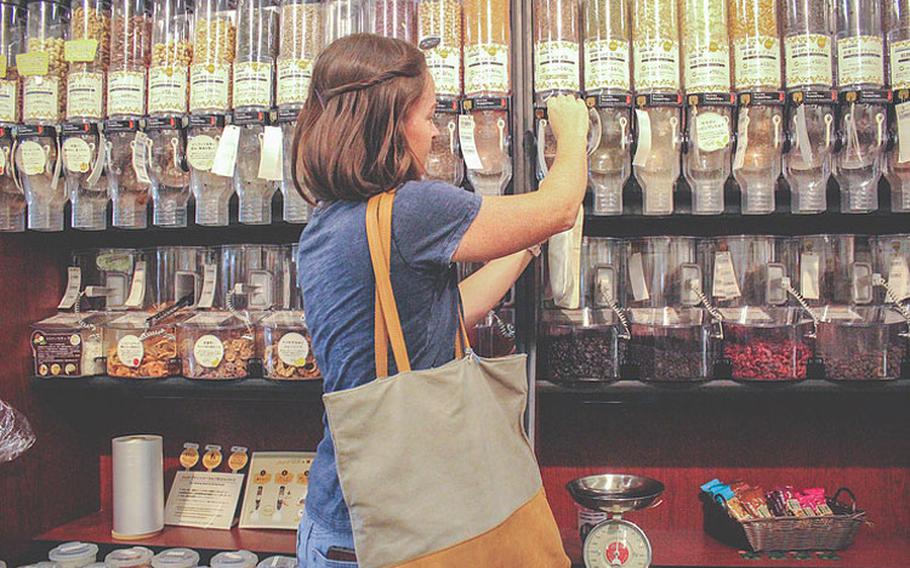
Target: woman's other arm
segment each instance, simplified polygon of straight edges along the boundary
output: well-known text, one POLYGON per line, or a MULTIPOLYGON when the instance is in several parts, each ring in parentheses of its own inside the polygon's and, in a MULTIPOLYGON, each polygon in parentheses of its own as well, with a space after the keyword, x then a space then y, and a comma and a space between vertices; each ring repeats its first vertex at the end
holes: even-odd
POLYGON ((501 300, 531 261, 534 256, 527 250, 521 251, 489 262, 462 281, 459 286, 462 298, 466 326, 470 328, 483 319, 490 310, 501 300))

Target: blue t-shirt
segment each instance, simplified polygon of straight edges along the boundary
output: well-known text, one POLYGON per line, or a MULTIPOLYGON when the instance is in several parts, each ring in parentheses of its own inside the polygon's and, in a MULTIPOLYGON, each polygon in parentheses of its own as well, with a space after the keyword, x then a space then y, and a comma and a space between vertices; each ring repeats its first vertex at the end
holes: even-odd
MULTIPOLYGON (((350 388, 375 380, 374 317, 375 284, 366 234, 366 202, 337 201, 318 207, 300 238, 298 281, 301 289, 315 356, 323 375, 325 393, 350 388)), ((391 279, 412 368, 416 370, 438 367, 453 359, 458 305, 458 283, 452 257, 466 231, 479 211, 482 197, 440 182, 407 182, 396 193, 392 221, 391 279)), ((306 510, 307 516, 326 528, 350 530, 350 519, 337 476, 334 445, 324 416, 325 432, 310 472, 306 510)), ((390 373, 394 372, 394 357, 389 356, 390 373)))

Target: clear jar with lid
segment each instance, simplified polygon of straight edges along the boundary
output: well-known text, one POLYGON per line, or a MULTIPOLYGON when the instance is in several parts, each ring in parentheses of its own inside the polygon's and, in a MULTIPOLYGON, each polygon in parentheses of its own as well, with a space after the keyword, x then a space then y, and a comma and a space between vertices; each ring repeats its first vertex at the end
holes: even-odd
POLYGON ((231 109, 231 70, 236 51, 236 38, 235 13, 231 8, 228 0, 201 0, 195 7, 193 55, 190 77, 190 99, 189 108, 191 113, 218 112, 225 112, 231 109))
POLYGON ((199 553, 191 549, 185 548, 172 548, 163 551, 155 555, 151 562, 152 568, 195 568, 198 564, 200 558, 199 553))
POLYGON ((67 77, 66 120, 102 120, 105 115, 105 83, 110 51, 111 17, 111 0, 76 0, 71 3, 70 33, 66 46, 65 60, 70 64, 67 77))
POLYGON ((623 289, 623 306, 627 311, 631 336, 626 352, 626 360, 632 374, 645 381, 702 381, 711 378, 713 373, 715 340, 710 330, 719 324, 701 306, 704 295, 702 275, 695 238, 689 237, 647 237, 624 242, 627 272, 623 289))
POLYGON ((216 307, 243 309, 254 311, 265 311, 281 306, 284 284, 288 281, 284 277, 285 270, 289 265, 289 250, 277 245, 227 245, 219 248, 220 267, 215 303, 216 307))
POLYGON ((511 42, 510 34, 511 9, 508 0, 463 0, 464 27, 464 92, 466 96, 507 96, 511 94, 510 51, 511 42))
POLYGON ((368 0, 369 29, 371 33, 387 37, 399 39, 413 43, 415 42, 417 25, 417 0, 368 0))
POLYGON ((363 0, 327 0, 324 6, 325 26, 326 39, 324 44, 327 46, 337 39, 356 33, 367 31, 366 10, 363 0))
MULTIPOLYGON (((62 231, 64 227, 64 206, 69 196, 63 180, 62 154, 56 127, 47 125, 25 125, 17 128, 17 145, 15 155, 15 165, 26 197, 28 229, 40 231, 62 231)), ((27 79, 43 79, 40 77, 30 77, 27 79)), ((52 84, 46 81, 45 85, 52 84)))
POLYGON ((105 564, 110 568, 151 568, 151 560, 155 554, 149 549, 144 547, 136 546, 131 548, 115 550, 108 554, 105 558, 105 564))
POLYGON ((280 15, 279 45, 277 61, 277 78, 276 101, 279 108, 300 108, 306 100, 308 94, 313 65, 317 56, 323 47, 326 34, 323 6, 319 0, 281 0, 280 15))
POLYGON ((13 145, 10 127, 18 123, 21 116, 20 81, 16 66, 16 55, 25 48, 25 12, 18 3, 8 2, 0 2, 0 62, 5 61, 5 65, 0 69, 0 232, 20 232, 25 230, 25 196, 14 170, 11 153, 13 145))
POLYGON ((781 88, 782 72, 777 0, 730 0, 730 26, 734 50, 734 63, 735 87, 737 91, 752 90, 777 90, 781 88))
POLYGON ((156 226, 175 227, 185 227, 187 222, 187 206, 190 194, 190 173, 186 158, 186 142, 183 135, 184 129, 182 118, 178 116, 150 116, 146 124, 146 131, 151 141, 151 153, 149 172, 152 183, 151 193, 154 205, 153 212, 153 221, 156 226))
POLYGON ((263 354, 263 371, 266 378, 277 380, 308 380, 322 378, 312 349, 310 334, 302 310, 273 312, 258 322, 260 333, 256 334, 262 343, 257 350, 263 354))
POLYGON ((53 548, 48 555, 50 561, 58 563, 61 568, 82 568, 96 561, 98 550, 98 546, 92 543, 76 542, 68 542, 53 548))
POLYGON ((584 44, 584 90, 589 95, 605 92, 627 93, 631 92, 631 70, 630 47, 632 33, 629 18, 630 11, 629 0, 591 0, 584 3, 584 23, 585 27, 584 44))
POLYGON ((98 123, 81 121, 77 123, 67 122, 62 125, 62 158, 66 190, 71 204, 71 226, 76 229, 85 230, 104 230, 107 225, 107 206, 109 201, 108 186, 105 163, 108 152, 104 138, 100 133, 98 123))
POLYGON ((424 51, 428 68, 436 86, 437 97, 446 97, 459 98, 462 93, 462 67, 463 33, 462 0, 420 0, 417 5, 417 32, 418 44, 424 51))
POLYGON ((680 67, 679 56, 680 48, 678 4, 672 0, 635 0, 632 4, 634 71, 634 84, 636 93, 677 93, 680 89, 680 67))
POLYGON ((255 355, 255 334, 253 323, 245 313, 234 314, 226 311, 211 311, 197 313, 177 325, 177 334, 178 354, 182 363, 182 376, 191 379, 223 380, 247 378, 249 361, 255 355))
POLYGON ((108 317, 104 312, 91 312, 89 313, 59 313, 32 324, 30 339, 35 377, 81 377, 104 374, 102 328, 108 317))
POLYGON ((103 325, 104 348, 107 374, 114 377, 139 379, 152 378, 163 378, 176 374, 172 362, 177 356, 176 329, 177 318, 172 317, 160 322, 148 323, 152 312, 131 312, 113 318, 103 325))
POLYGON ((534 27, 534 81, 535 99, 538 104, 543 103, 549 96, 562 93, 575 93, 580 91, 580 63, 579 59, 581 38, 580 32, 579 3, 574 0, 535 0, 533 7, 534 27))
POLYGON ((151 22, 148 5, 145 0, 114 0, 112 15, 111 57, 108 76, 108 116, 112 118, 137 118, 146 115, 146 73, 150 58, 151 22))
POLYGON ((278 9, 274 0, 239 0, 237 11, 236 53, 233 69, 233 109, 238 110, 269 110, 272 105, 273 77, 275 57, 277 53, 278 21, 278 9))
POLYGON ((67 64, 64 58, 64 45, 68 30, 69 11, 66 3, 47 0, 34 0, 28 3, 27 30, 27 43, 26 52, 17 56, 17 67, 21 75, 26 77, 23 84, 23 119, 25 123, 35 125, 39 124, 50 125, 63 121, 66 102, 66 88, 67 64))
POLYGON ((844 142, 834 161, 834 175, 841 190, 841 211, 845 213, 868 213, 878 209, 878 184, 884 164, 884 152, 888 141, 887 130, 887 92, 883 90, 885 84, 882 3, 870 0, 839 0, 837 14, 837 85, 846 101, 841 106, 840 129, 844 142))
POLYGON ((212 568, 255 568, 258 562, 258 557, 250 551, 243 550, 228 552, 222 552, 212 557, 210 564, 212 568))
POLYGON ((105 131, 109 152, 109 156, 106 169, 109 190, 113 204, 113 226, 126 229, 146 229, 148 204, 151 197, 151 182, 149 141, 147 135, 139 130, 139 117, 134 118, 110 119, 105 123, 105 131))
POLYGON ((136 269, 145 266, 146 278, 137 279, 137 285, 142 285, 144 289, 137 292, 133 308, 143 308, 144 304, 148 266, 145 262, 147 260, 141 251, 135 249, 117 248, 106 248, 75 251, 72 256, 70 266, 80 268, 81 284, 79 302, 81 311, 121 310, 126 309, 136 269))
POLYGON ((188 84, 188 75, 193 56, 193 45, 191 41, 192 15, 185 0, 154 0, 152 7, 152 36, 151 59, 149 71, 148 112, 150 116, 164 116, 181 115, 186 113, 189 93, 188 84))
POLYGON ((221 176, 212 171, 217 149, 227 122, 227 115, 222 113, 214 114, 194 114, 190 116, 187 133, 186 160, 190 169, 190 186, 195 199, 195 218, 196 224, 208 226, 226 226, 229 220, 229 202, 235 190, 233 176, 221 176))

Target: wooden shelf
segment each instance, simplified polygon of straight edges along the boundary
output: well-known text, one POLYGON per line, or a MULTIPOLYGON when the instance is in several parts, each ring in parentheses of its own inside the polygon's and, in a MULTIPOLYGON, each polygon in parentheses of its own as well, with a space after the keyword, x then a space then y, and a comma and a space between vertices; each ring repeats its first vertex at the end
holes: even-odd
POLYGON ((111 514, 105 511, 101 511, 64 524, 39 535, 33 540, 44 542, 62 542, 75 540, 104 544, 140 545, 150 547, 186 547, 196 549, 221 550, 238 550, 243 549, 258 553, 294 555, 296 551, 296 531, 282 530, 255 530, 234 528, 230 530, 219 530, 166 526, 162 532, 147 539, 124 541, 114 539, 111 535, 112 523, 111 514))
POLYGON ((289 401, 319 398, 322 393, 322 380, 290 381, 274 381, 261 378, 252 378, 224 381, 191 380, 180 377, 141 380, 118 378, 107 376, 62 379, 31 377, 31 388, 43 395, 67 397, 78 396, 132 398, 172 398, 289 401))
POLYGON ((861 381, 837 383, 821 380, 806 380, 798 382, 762 382, 742 383, 730 380, 717 380, 700 383, 647 383, 635 380, 622 380, 611 383, 588 382, 556 383, 544 380, 537 380, 537 393, 552 397, 567 397, 602 403, 668 403, 722 401, 728 402, 743 401, 753 404, 761 401, 802 398, 809 398, 815 401, 856 401, 856 399, 910 402, 910 380, 877 381, 861 381))
MULTIPOLYGON (((765 553, 760 559, 747 559, 742 557, 739 551, 717 541, 702 531, 694 530, 669 531, 665 530, 646 530, 653 549, 653 567, 693 567, 704 568, 723 567, 727 568, 740 567, 761 568, 767 566, 778 568, 801 567, 806 568, 907 568, 910 564, 910 539, 897 537, 886 540, 876 539, 869 527, 862 527, 852 547, 838 552, 839 560, 823 560, 816 557, 809 559, 786 558, 782 559, 769 559, 765 553)), ((577 532, 563 529, 563 542, 574 566, 583 566, 581 546, 577 532)))

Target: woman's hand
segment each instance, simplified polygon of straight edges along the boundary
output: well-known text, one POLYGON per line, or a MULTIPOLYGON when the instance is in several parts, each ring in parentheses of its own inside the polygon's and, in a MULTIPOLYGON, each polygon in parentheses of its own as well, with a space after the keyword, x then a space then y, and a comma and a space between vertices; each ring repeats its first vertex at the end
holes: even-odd
POLYGON ((547 108, 549 124, 557 141, 557 147, 567 145, 580 145, 586 148, 589 125, 589 113, 587 107, 583 101, 571 95, 558 95, 547 100, 547 108))

